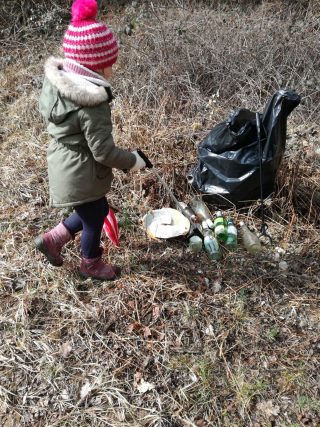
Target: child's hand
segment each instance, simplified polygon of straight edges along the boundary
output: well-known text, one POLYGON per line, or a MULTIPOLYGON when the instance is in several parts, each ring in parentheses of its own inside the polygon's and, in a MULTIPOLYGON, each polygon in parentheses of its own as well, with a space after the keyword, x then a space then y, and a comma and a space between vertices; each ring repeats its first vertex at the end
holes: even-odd
POLYGON ((132 152, 135 156, 136 157, 136 161, 135 165, 131 168, 131 171, 136 171, 141 169, 145 167, 146 167, 146 163, 143 159, 138 153, 137 151, 132 151, 132 152))

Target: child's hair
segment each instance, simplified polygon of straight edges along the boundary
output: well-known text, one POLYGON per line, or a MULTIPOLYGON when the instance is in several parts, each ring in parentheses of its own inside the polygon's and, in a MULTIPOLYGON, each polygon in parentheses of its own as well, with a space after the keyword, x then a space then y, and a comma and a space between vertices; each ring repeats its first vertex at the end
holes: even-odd
POLYGON ((63 49, 65 58, 71 59, 92 70, 97 71, 111 66, 116 62, 118 55, 118 43, 110 29, 104 23, 96 21, 98 6, 96 0, 75 0, 71 8, 72 17, 70 25, 64 35, 63 44, 63 49))

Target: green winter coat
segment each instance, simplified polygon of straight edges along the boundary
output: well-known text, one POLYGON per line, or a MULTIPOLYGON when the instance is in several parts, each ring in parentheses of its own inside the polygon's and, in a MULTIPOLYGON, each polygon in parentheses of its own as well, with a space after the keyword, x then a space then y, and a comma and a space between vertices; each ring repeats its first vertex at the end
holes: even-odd
POLYGON ((130 152, 116 147, 113 140, 112 133, 111 113, 108 101, 109 96, 106 88, 74 75, 62 71, 62 60, 52 57, 47 60, 45 67, 45 78, 40 99, 40 110, 47 122, 48 132, 52 139, 47 150, 47 154, 50 196, 50 205, 56 207, 74 206, 100 199, 109 191, 113 177, 112 168, 127 170, 133 167, 135 163, 135 156, 130 152))

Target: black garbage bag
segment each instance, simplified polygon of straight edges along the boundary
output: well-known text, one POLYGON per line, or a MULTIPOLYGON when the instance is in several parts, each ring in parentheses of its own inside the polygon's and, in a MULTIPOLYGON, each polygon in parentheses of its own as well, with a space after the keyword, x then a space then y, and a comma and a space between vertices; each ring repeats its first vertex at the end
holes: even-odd
POLYGON ((300 102, 300 96, 293 90, 278 90, 269 101, 264 109, 263 113, 259 113, 261 152, 258 144, 256 114, 246 109, 240 109, 231 114, 227 121, 217 124, 203 141, 198 145, 198 163, 188 174, 188 180, 195 189, 206 195, 206 199, 210 199, 217 204, 224 205, 231 203, 237 206, 260 198, 260 152, 262 168, 261 172, 263 197, 270 195, 274 190, 275 179, 285 150, 287 122, 287 118, 292 111, 300 102))

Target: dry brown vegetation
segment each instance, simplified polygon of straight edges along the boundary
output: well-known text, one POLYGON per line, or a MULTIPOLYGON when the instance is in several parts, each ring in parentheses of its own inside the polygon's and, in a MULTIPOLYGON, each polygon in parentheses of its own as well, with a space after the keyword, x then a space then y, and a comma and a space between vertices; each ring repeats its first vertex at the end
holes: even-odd
MULTIPOLYGON (((318 1, 221 1, 109 2, 102 2, 102 15, 117 33, 121 41, 121 55, 113 83, 117 96, 113 108, 116 141, 123 147, 143 149, 181 200, 188 201, 194 192, 185 181, 186 173, 196 160, 196 146, 214 125, 225 119, 232 108, 245 107, 259 112, 277 88, 290 86, 302 96, 302 102, 289 119, 287 151, 279 173, 277 193, 267 202, 267 222, 275 245, 265 242, 263 254, 258 259, 251 256, 240 246, 235 253, 225 253, 221 263, 210 262, 204 252, 197 256, 188 254, 184 240, 156 242, 148 240, 140 224, 141 217, 147 210, 169 205, 169 198, 150 171, 127 175, 118 172, 109 199, 121 223, 121 248, 116 250, 105 240, 106 257, 124 267, 122 277, 113 284, 80 280, 76 272, 79 259, 79 241, 72 242, 66 249, 64 267, 50 267, 33 248, 33 237, 57 223, 68 212, 49 209, 46 164, 47 135, 37 109, 37 102, 43 76, 43 61, 51 54, 58 55, 61 37, 68 22, 69 1, 13 1, 2 0, 0 7, 0 140, 1 144, 0 269, 1 292, 0 311, 0 425, 5 427, 146 426, 168 427, 193 426, 279 426, 283 427, 318 426, 320 422, 319 329, 319 218, 320 192, 319 177, 320 62, 319 41, 320 10, 318 1), (126 36, 122 30, 130 23, 134 26, 132 37, 126 36)), ((242 218, 253 228, 260 229, 257 206, 229 212, 238 222, 242 218)))

